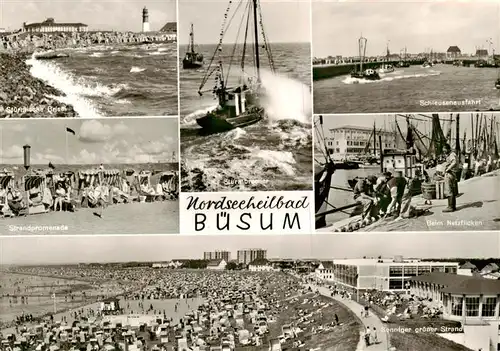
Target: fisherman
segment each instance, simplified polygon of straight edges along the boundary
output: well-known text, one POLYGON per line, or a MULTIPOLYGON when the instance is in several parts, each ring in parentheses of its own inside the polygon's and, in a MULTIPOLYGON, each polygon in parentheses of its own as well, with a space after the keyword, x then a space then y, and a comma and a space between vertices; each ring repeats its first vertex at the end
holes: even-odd
POLYGON ((448 207, 442 211, 444 212, 452 212, 456 211, 456 197, 458 194, 458 186, 457 175, 458 159, 456 153, 452 151, 449 144, 445 144, 444 151, 447 155, 445 164, 445 168, 444 173, 445 173, 444 182, 444 194, 448 201, 448 207))
POLYGON ((390 215, 393 211, 396 218, 398 217, 401 211, 402 203, 403 198, 407 184, 407 181, 403 175, 401 171, 396 171, 395 176, 387 182, 387 188, 390 192, 391 202, 387 209, 387 213, 386 216, 390 215))
POLYGON ((357 183, 354 188, 354 200, 359 203, 363 205, 363 212, 362 214, 363 220, 367 219, 371 219, 374 205, 376 205, 378 201, 376 197, 373 197, 373 187, 376 183, 378 177, 372 176, 367 177, 359 179, 357 183))
POLYGON ((374 187, 375 193, 379 201, 379 214, 382 215, 386 214, 387 209, 391 201, 391 194, 389 189, 387 186, 388 182, 392 179, 392 172, 386 172, 377 178, 377 181, 374 187))

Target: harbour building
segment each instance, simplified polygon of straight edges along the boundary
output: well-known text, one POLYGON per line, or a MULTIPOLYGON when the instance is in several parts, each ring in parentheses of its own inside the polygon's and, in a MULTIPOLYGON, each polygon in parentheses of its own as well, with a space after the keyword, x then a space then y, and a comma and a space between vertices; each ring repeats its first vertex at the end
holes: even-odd
POLYGON ((393 292, 405 292, 409 291, 411 282, 414 277, 427 274, 434 272, 439 272, 457 275, 459 263, 454 262, 443 262, 425 261, 414 259, 403 259, 402 256, 397 256, 393 259, 384 259, 380 258, 376 259, 354 259, 334 260, 333 265, 333 281, 337 284, 342 285, 351 290, 357 291, 362 290, 375 290, 393 292))
POLYGON ((44 21, 39 23, 28 23, 24 22, 22 30, 24 32, 37 32, 35 33, 42 32, 88 32, 88 25, 81 23, 59 23, 55 22, 54 18, 49 18, 44 21))
POLYGON ((203 259, 208 261, 223 260, 226 262, 230 262, 231 253, 228 251, 221 251, 215 250, 217 251, 205 252, 204 253, 203 259))
POLYGON ((267 250, 259 249, 260 248, 255 248, 253 249, 246 249, 238 250, 237 253, 237 263, 240 264, 248 265, 252 262, 258 259, 267 259, 267 250))
POLYGON ((382 139, 382 151, 392 150, 396 150, 396 134, 393 132, 375 129, 376 137, 373 137, 374 132, 374 128, 347 125, 329 129, 325 138, 328 151, 333 160, 340 160, 351 159, 365 153, 374 153, 379 156, 380 145, 379 142, 379 135, 382 139))

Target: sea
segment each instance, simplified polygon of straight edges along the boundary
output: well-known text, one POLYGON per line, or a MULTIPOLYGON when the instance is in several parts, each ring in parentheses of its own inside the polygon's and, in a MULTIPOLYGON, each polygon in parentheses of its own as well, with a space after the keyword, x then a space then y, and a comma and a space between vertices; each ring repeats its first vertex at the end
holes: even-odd
POLYGON ((27 63, 31 66, 30 71, 32 75, 43 80, 48 84, 67 94, 67 96, 58 99, 62 102, 72 105, 80 117, 87 118, 114 116, 162 116, 178 114, 177 53, 177 43, 162 43, 160 44, 150 44, 130 45, 122 44, 94 46, 86 48, 69 49, 64 52, 70 56, 53 60, 39 60, 29 59, 27 63))
POLYGON ((381 74, 381 80, 377 81, 358 80, 347 75, 339 76, 328 79, 314 81, 314 113, 372 113, 395 112, 443 112, 500 109, 500 90, 495 88, 494 84, 498 74, 498 69, 491 68, 460 67, 444 64, 439 64, 429 68, 418 66, 397 69, 393 72, 386 74, 381 74), (467 105, 449 105, 448 101, 462 102, 467 100, 471 103, 467 105), (447 105, 434 105, 435 101, 446 101, 447 105))
MULTIPOLYGON (((195 120, 218 105, 210 91, 200 96, 198 90, 215 50, 216 45, 202 45, 198 49, 205 57, 205 67, 197 70, 180 70, 180 81, 181 149, 183 157, 184 182, 192 170, 202 174, 201 180, 204 191, 221 191, 242 190, 254 191, 277 190, 312 190, 312 113, 310 54, 310 43, 271 44, 276 75, 271 74, 265 49, 260 51, 262 84, 268 93, 266 97, 266 118, 255 124, 242 129, 238 128, 229 132, 207 136, 200 136, 196 134, 199 128, 195 120)), ((231 52, 235 49, 235 57, 229 76, 229 82, 237 82, 242 54, 242 46, 227 45, 222 47, 222 62, 230 63, 231 52)), ((252 50, 247 47, 247 58, 250 65, 246 72, 253 74, 252 50)), ((183 183, 183 191, 197 191, 196 187, 183 183)), ((205 89, 211 90, 214 85, 213 76, 207 83, 205 89)), ((181 47, 179 60, 182 60, 187 47, 181 47)))

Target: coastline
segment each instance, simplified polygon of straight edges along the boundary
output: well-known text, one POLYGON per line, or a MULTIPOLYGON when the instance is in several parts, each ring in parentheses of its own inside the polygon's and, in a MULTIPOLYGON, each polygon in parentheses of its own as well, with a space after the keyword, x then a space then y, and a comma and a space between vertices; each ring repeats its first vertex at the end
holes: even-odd
POLYGON ((44 117, 77 117, 78 115, 72 106, 58 101, 56 97, 64 97, 65 93, 54 88, 40 79, 33 77, 30 72, 30 68, 26 61, 30 57, 27 52, 20 51, 10 53, 0 52, 0 118, 17 118, 44 117))
POLYGON ((6 36, 0 36, 0 118, 65 117, 79 117, 79 114, 72 105, 63 102, 62 98, 67 96, 65 92, 55 88, 44 81, 33 76, 30 72, 30 65, 26 61, 30 59, 35 51, 44 52, 56 50, 68 50, 110 44, 132 45, 157 44, 177 41, 174 35, 166 33, 131 33, 109 32, 87 32, 66 34, 61 33, 24 33, 20 32, 6 36))

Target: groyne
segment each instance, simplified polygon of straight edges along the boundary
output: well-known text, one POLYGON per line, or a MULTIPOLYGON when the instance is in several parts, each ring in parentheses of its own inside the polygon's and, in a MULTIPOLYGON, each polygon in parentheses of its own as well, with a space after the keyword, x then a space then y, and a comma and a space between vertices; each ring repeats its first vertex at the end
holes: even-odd
POLYGON ((95 45, 118 44, 139 44, 176 42, 176 35, 171 33, 152 32, 152 33, 114 32, 84 32, 62 33, 28 33, 18 33, 0 37, 0 49, 9 52, 33 52, 38 49, 47 50, 90 47, 95 45))
POLYGON ((47 117, 76 117, 77 113, 72 106, 62 102, 57 98, 65 97, 64 93, 48 85, 40 79, 33 77, 30 73, 30 68, 26 61, 29 57, 25 52, 17 52, 15 53, 0 53, 0 118, 20 117, 21 118, 38 117, 42 116, 47 117))

